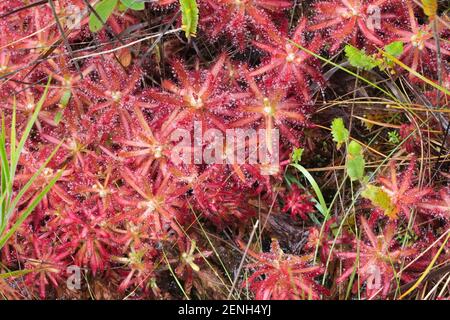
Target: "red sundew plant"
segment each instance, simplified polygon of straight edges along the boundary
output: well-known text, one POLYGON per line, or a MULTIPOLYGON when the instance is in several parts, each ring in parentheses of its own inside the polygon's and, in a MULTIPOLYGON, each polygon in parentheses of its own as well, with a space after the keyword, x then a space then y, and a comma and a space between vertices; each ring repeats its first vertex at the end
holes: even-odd
POLYGON ((110 249, 113 248, 112 233, 108 226, 105 213, 101 213, 97 208, 86 208, 77 213, 76 209, 68 210, 63 217, 63 226, 65 226, 65 231, 61 239, 66 242, 63 247, 75 249, 74 263, 79 266, 84 267, 89 267, 93 274, 105 271, 110 264, 110 255, 115 252, 110 249))
POLYGON ((189 73, 179 60, 174 60, 172 66, 179 83, 177 84, 169 80, 164 80, 161 85, 165 91, 162 92, 154 90, 149 91, 147 94, 156 101, 155 105, 149 106, 149 108, 164 109, 168 107, 174 112, 169 116, 167 129, 175 128, 178 124, 185 122, 192 123, 193 120, 202 122, 202 127, 207 128, 217 128, 225 132, 226 128, 222 120, 217 114, 223 112, 227 112, 227 106, 235 95, 233 92, 228 92, 221 87, 221 75, 223 71, 225 56, 221 55, 215 64, 208 71, 196 70, 189 73))
MULTIPOLYGON (((2 39, 0 42, 0 75, 1 77, 5 76, 9 74, 14 74, 19 72, 25 68, 26 64, 20 61, 22 57, 18 57, 5 47, 7 47, 8 40, 2 39)), ((10 89, 10 87, 16 87, 16 84, 13 82, 8 82, 7 84, 2 85, 0 93, 6 89, 10 89)))
POLYGON ((447 298, 449 206, 447 112, 449 94, 449 21, 442 3, 390 0, 265 0, 165 0, 151 1, 67 0, 37 1, 9 0, 0 3, 0 296, 15 299, 228 299, 372 299, 403 298, 447 298), (73 270, 82 272, 79 290, 69 288, 73 270), (107 21, 96 26, 92 8, 107 21), (405 169, 400 168, 406 152, 411 160, 405 169), (396 60, 377 52, 377 48, 392 53, 396 60), (391 161, 383 177, 384 164, 391 161))
POLYGON ((438 194, 430 199, 427 200, 418 204, 419 208, 430 214, 442 217, 448 221, 450 221, 450 188, 445 188, 440 190, 438 194))
MULTIPOLYGON (((334 241, 329 239, 329 236, 332 225, 336 223, 336 218, 330 218, 325 224, 322 230, 317 227, 310 227, 308 230, 308 238, 305 244, 304 249, 306 252, 316 254, 316 249, 322 262, 327 260, 331 253, 331 248, 334 241)), ((348 242, 348 237, 345 235, 334 242, 337 244, 348 242)))
POLYGON ((86 177, 85 181, 82 182, 77 189, 77 193, 84 194, 86 198, 92 202, 97 204, 101 211, 113 211, 113 202, 114 193, 117 192, 117 188, 114 186, 115 178, 112 173, 113 169, 112 166, 109 166, 104 170, 101 168, 93 174, 86 177))
MULTIPOLYGON (((148 230, 148 226, 142 223, 135 223, 130 221, 125 223, 119 227, 112 227, 112 231, 115 233, 114 240, 117 244, 121 246, 124 252, 131 250, 135 251, 147 246, 148 242, 153 245, 155 244, 151 242, 157 239, 148 230)), ((121 262, 120 258, 118 261, 121 262)), ((124 262, 125 260, 121 261, 124 262)), ((130 262, 129 260, 126 261, 130 262)))
MULTIPOLYGON (((427 97, 433 105, 440 106, 448 105, 449 103, 450 98, 450 94, 445 94, 440 90, 430 90, 425 93, 427 97)), ((444 68, 443 72, 442 73, 442 87, 446 89, 446 90, 450 92, 450 72, 449 68, 444 68)), ((435 82, 439 83, 439 80, 435 82)))
MULTIPOLYGON (((406 2, 409 20, 407 25, 402 24, 403 29, 391 25, 387 26, 393 41, 402 41, 405 45, 401 59, 412 68, 412 70, 417 71, 428 70, 432 73, 436 72, 437 50, 432 24, 433 26, 433 21, 426 24, 420 24, 415 16, 413 6, 410 2, 406 2)), ((442 37, 441 39, 443 43, 439 50, 444 58, 450 56, 450 47, 447 40, 446 42, 442 37)), ((444 26, 439 23, 438 26, 438 36, 441 37, 446 29, 444 26)), ((414 74, 408 75, 412 78, 414 74)))
POLYGON ((305 39, 304 33, 307 21, 304 18, 298 25, 292 36, 291 41, 286 34, 269 33, 273 44, 267 44, 258 42, 254 42, 255 47, 263 51, 268 52, 270 56, 267 63, 251 72, 249 76, 255 76, 267 73, 272 71, 275 74, 269 78, 275 83, 280 82, 289 84, 294 82, 299 89, 305 101, 311 101, 310 86, 310 81, 313 80, 323 85, 324 80, 314 64, 313 57, 308 53, 296 47, 295 44, 301 45, 313 52, 317 52, 323 44, 321 37, 316 35, 309 44, 305 39))
MULTIPOLYGON (((2 15, 7 13, 15 9, 20 8, 23 4, 21 0, 13 0, 9 1, 5 1, 0 4, 0 12, 2 15)), ((12 19, 10 20, 15 20, 18 18, 16 17, 12 19)), ((23 16, 23 13, 22 14, 23 16)))
POLYGON ((10 62, 11 56, 10 52, 9 52, 5 50, 1 50, 0 53, 0 75, 2 75, 2 76, 12 71, 14 71, 10 69, 10 62))
POLYGON ((204 192, 211 195, 211 197, 206 197, 202 199, 199 199, 199 205, 204 211, 206 217, 219 226, 224 226, 224 222, 228 223, 233 220, 238 221, 245 221, 250 217, 255 216, 255 210, 251 207, 249 207, 249 199, 243 195, 236 196, 237 190, 227 190, 226 186, 212 184, 207 187, 213 188, 215 187, 218 189, 205 189, 204 192))
POLYGON ((319 266, 311 266, 309 263, 311 256, 295 256, 284 253, 277 240, 273 239, 272 242, 270 252, 258 254, 250 250, 249 253, 257 262, 247 265, 247 268, 255 268, 256 270, 247 280, 244 285, 249 287, 255 294, 255 298, 259 300, 271 300, 300 299, 304 300, 311 299, 319 299, 320 296, 328 292, 313 280, 314 278, 322 274, 324 269, 319 266), (260 279, 263 275, 264 279, 260 279))
MULTIPOLYGON (((395 234, 395 224, 391 223, 386 226, 384 234, 377 236, 372 231, 364 217, 360 221, 369 243, 355 238, 354 243, 358 248, 358 252, 336 252, 338 258, 349 262, 345 271, 336 281, 339 283, 349 278, 355 269, 359 276, 359 280, 354 280, 362 283, 366 282, 366 298, 371 299, 378 295, 385 297, 391 288, 394 278, 403 276, 397 266, 404 258, 412 256, 418 252, 412 248, 407 248, 403 249, 399 248, 393 249, 395 242, 393 238, 395 234)), ((353 287, 353 291, 357 290, 357 282, 353 287)))
MULTIPOLYGON (((244 194, 239 192, 240 188, 237 186, 233 186, 229 173, 222 170, 219 165, 213 165, 206 169, 200 174, 195 166, 191 165, 187 169, 179 170, 174 167, 170 168, 171 173, 180 184, 181 188, 179 192, 181 194, 192 193, 192 202, 189 202, 189 206, 200 210, 203 216, 210 220, 218 226, 223 227, 232 221, 243 221, 255 215, 255 211, 249 205, 249 197, 244 194)), ((257 188, 254 192, 258 192, 257 188)))
POLYGON ((400 137, 404 140, 402 146, 408 153, 412 153, 420 147, 420 134, 417 130, 416 126, 413 124, 402 124, 399 131, 400 137))
MULTIPOLYGON (((13 110, 15 103, 15 108, 18 113, 18 117, 24 116, 25 119, 30 119, 32 115, 35 110, 37 103, 35 100, 35 95, 31 89, 26 89, 18 94, 11 99, 5 98, 5 100, 1 102, 1 108, 13 110)), ((36 126, 40 131, 42 127, 41 122, 42 121, 52 126, 56 125, 55 124, 53 112, 41 109, 39 113, 38 119, 36 121, 36 126)), ((27 124, 25 120, 22 122, 20 118, 19 123, 27 124)))
POLYGON ((205 184, 202 191, 203 195, 197 195, 196 198, 198 205, 203 211, 205 216, 219 226, 223 226, 225 222, 229 222, 233 220, 244 221, 250 217, 254 216, 255 212, 248 202, 250 200, 244 195, 239 193, 238 188, 230 188, 225 181, 219 181, 205 184))
POLYGON ((90 141, 84 137, 73 136, 73 137, 62 140, 59 139, 46 134, 40 135, 47 141, 56 145, 61 145, 61 153, 65 153, 59 158, 62 164, 68 161, 73 161, 75 166, 82 169, 85 165, 84 154, 89 152, 87 146, 90 141))
MULTIPOLYGON (((88 14, 89 10, 87 5, 84 0, 59 0, 53 2, 55 9, 57 15, 63 28, 69 30, 68 34, 68 38, 71 39, 76 38, 82 36, 82 33, 89 21, 89 16, 88 14)), ((51 8, 50 4, 47 5, 52 9, 51 8)))
POLYGON ((291 144, 298 147, 299 142, 293 133, 292 127, 292 123, 300 125, 306 125, 307 119, 303 105, 296 97, 289 95, 289 91, 285 87, 275 85, 271 86, 267 86, 263 83, 258 84, 248 72, 244 72, 247 83, 249 87, 248 98, 243 100, 240 104, 240 110, 247 116, 235 121, 229 125, 233 127, 243 127, 251 125, 258 121, 262 122, 260 126, 266 130, 266 146, 272 146, 272 130, 275 128, 279 129, 282 136, 286 137, 291 144))
POLYGON ((153 132, 146 121, 141 111, 136 108, 135 113, 142 128, 142 132, 137 133, 138 139, 130 140, 123 139, 117 141, 127 147, 138 148, 130 151, 123 150, 119 153, 119 157, 126 158, 136 158, 136 167, 138 168, 137 173, 144 176, 152 172, 167 174, 167 161, 170 156, 170 143, 169 138, 163 129, 157 132, 153 132))
MULTIPOLYGON (((36 179, 36 183, 28 191, 28 192, 22 200, 25 203, 34 197, 42 188, 44 186, 55 177, 59 170, 62 170, 61 177, 59 181, 43 199, 38 206, 44 206, 44 210, 49 208, 49 203, 55 203, 64 202, 68 205, 72 205, 74 203, 72 197, 67 192, 64 186, 65 182, 70 180, 73 173, 73 169, 56 169, 48 166, 42 170, 42 174, 36 179)), ((26 168, 16 175, 15 182, 18 186, 24 186, 36 172, 44 162, 44 158, 48 156, 45 152, 39 152, 41 153, 27 154, 21 162, 19 163, 26 168)))
POLYGON ((133 106, 146 106, 133 94, 140 80, 141 74, 139 70, 135 68, 129 75, 124 71, 122 66, 110 57, 106 62, 100 63, 99 61, 93 62, 99 79, 84 81, 84 87, 87 94, 92 96, 92 99, 98 99, 95 103, 91 105, 88 111, 91 114, 101 114, 99 123, 106 128, 111 127, 113 122, 117 117, 121 124, 125 137, 131 137, 130 118, 129 110, 133 106))
POLYGON ((275 27, 270 18, 268 13, 287 9, 292 7, 292 1, 250 0, 203 0, 206 13, 201 21, 202 25, 212 25, 205 31, 215 38, 220 34, 224 32, 231 37, 241 50, 245 48, 247 36, 250 30, 256 30, 263 32, 268 29, 274 29, 275 27))
MULTIPOLYGON (((329 34, 330 43, 332 44, 331 51, 333 52, 340 48, 345 41, 357 42, 357 37, 361 36, 377 46, 382 47, 385 43, 375 29, 373 17, 375 10, 379 10, 385 5, 393 1, 385 0, 366 1, 364 0, 337 0, 335 1, 320 1, 314 4, 315 14, 315 19, 313 24, 309 28, 310 31, 326 30, 329 34)), ((379 19, 384 19, 392 17, 392 14, 380 13, 379 19)))
POLYGON ((51 23, 51 12, 46 12, 35 8, 31 9, 32 14, 31 23, 32 28, 29 31, 31 37, 26 37, 25 38, 13 46, 19 50, 20 50, 22 57, 25 61, 29 63, 34 61, 49 50, 53 50, 55 54, 61 53, 61 49, 56 46, 59 40, 60 36, 55 24, 51 23))
POLYGON ((299 216, 304 220, 308 220, 307 214, 312 213, 315 211, 313 202, 311 200, 311 196, 305 193, 305 191, 300 189, 297 185, 292 185, 292 189, 285 199, 285 204, 281 211, 286 212, 290 211, 291 218, 299 216))
POLYGON ((411 209, 412 209, 422 202, 427 195, 431 194, 432 190, 429 188, 421 188, 417 186, 413 186, 414 178, 415 159, 412 159, 409 164, 406 170, 405 170, 400 177, 397 172, 395 163, 393 161, 389 164, 390 174, 389 178, 385 177, 380 177, 379 180, 383 188, 389 196, 394 207, 394 211, 391 215, 395 217, 399 214, 404 214, 409 220, 411 217, 411 209))
POLYGON ((131 189, 131 193, 137 193, 139 196, 117 194, 116 200, 125 208, 130 208, 121 218, 133 219, 137 222, 146 222, 151 224, 156 234, 164 237, 170 229, 174 230, 178 235, 182 235, 178 220, 179 218, 181 221, 184 204, 179 197, 180 196, 176 185, 170 184, 171 175, 166 175, 159 185, 153 186, 146 183, 144 179, 140 179, 142 182, 136 180, 128 169, 123 172, 122 177, 131 189))
POLYGON ((89 75, 95 68, 94 64, 89 66, 83 70, 77 71, 75 67, 68 65, 64 58, 60 58, 57 62, 55 60, 51 59, 47 61, 49 67, 43 66, 41 69, 54 79, 57 83, 53 92, 50 94, 51 98, 46 101, 45 105, 53 105, 57 104, 60 108, 64 109, 69 101, 73 101, 79 114, 85 113, 83 99, 87 100, 86 96, 82 91, 80 86, 81 80, 89 75))
POLYGON ((149 248, 143 247, 136 250, 132 247, 127 257, 121 257, 117 256, 112 258, 113 261, 123 264, 130 271, 127 271, 126 276, 120 284, 118 290, 124 292, 127 288, 132 287, 133 289, 137 287, 143 287, 148 290, 148 283, 151 278, 153 270, 153 264, 154 255, 149 248))
POLYGON ((56 249, 51 245, 54 239, 42 238, 36 238, 35 235, 31 241, 33 245, 32 251, 28 257, 24 259, 26 268, 34 271, 26 276, 25 280, 30 286, 39 285, 39 294, 42 299, 45 299, 46 295, 46 286, 51 285, 57 288, 64 277, 67 265, 66 257, 72 253, 69 249, 64 251, 56 249))
POLYGON ((212 251, 200 251, 196 246, 196 241, 193 239, 189 240, 186 240, 187 243, 181 255, 181 264, 178 265, 175 271, 177 275, 185 280, 185 291, 189 293, 191 292, 193 282, 194 274, 200 272, 199 264, 212 254, 212 251))

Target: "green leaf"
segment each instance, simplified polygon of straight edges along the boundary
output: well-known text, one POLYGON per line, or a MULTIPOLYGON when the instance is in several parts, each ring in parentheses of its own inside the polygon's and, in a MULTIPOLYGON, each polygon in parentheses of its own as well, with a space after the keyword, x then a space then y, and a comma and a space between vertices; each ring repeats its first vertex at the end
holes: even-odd
POLYGON ((91 32, 97 32, 101 30, 116 6, 118 2, 118 0, 101 0, 94 8, 101 20, 100 21, 93 11, 92 14, 91 12, 89 19, 89 28, 91 32))
POLYGON ((196 0, 180 0, 181 9, 182 13, 182 28, 187 38, 194 37, 196 36, 197 28, 198 26, 199 12, 196 0))
POLYGON ((348 146, 347 155, 346 168, 349 176, 352 181, 362 180, 364 176, 365 164, 365 159, 364 159, 361 145, 355 141, 351 141, 348 146))
POLYGON ((378 66, 379 62, 378 60, 373 57, 368 55, 363 51, 356 48, 351 45, 346 45, 345 48, 345 53, 348 60, 351 65, 355 67, 361 68, 365 70, 370 70, 378 66))
POLYGON ((348 154, 352 156, 355 156, 362 155, 362 149, 361 145, 357 142, 355 141, 351 141, 348 146, 348 154))
POLYGON ((361 194, 361 196, 371 201, 373 205, 383 210, 385 215, 392 219, 396 218, 396 214, 397 214, 395 206, 392 203, 391 199, 387 193, 380 187, 368 184, 365 189, 361 194))
POLYGON ((389 44, 384 47, 385 52, 386 52, 392 55, 393 56, 398 57, 402 54, 404 49, 403 42, 399 41, 395 41, 389 44))
POLYGON ((145 3, 137 0, 120 0, 123 5, 128 8, 134 10, 138 11, 146 9, 145 8, 145 3))
POLYGON ((333 137, 333 141, 337 142, 337 148, 338 150, 341 146, 341 145, 347 142, 349 137, 349 133, 347 129, 346 129, 342 118, 335 118, 332 122, 331 128, 331 132, 333 137))
POLYGON ((304 150, 303 148, 294 148, 294 149, 291 155, 291 162, 293 163, 297 163, 297 164, 301 162, 302 155, 304 150))

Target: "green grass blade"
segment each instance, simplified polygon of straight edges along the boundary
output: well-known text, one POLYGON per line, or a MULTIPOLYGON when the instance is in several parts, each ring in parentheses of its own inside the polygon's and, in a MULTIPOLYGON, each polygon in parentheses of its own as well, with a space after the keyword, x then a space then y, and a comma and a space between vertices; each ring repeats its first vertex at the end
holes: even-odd
POLYGON ((8 231, 5 235, 1 236, 0 241, 0 250, 15 232, 30 214, 43 198, 50 190, 57 181, 61 176, 64 170, 60 170, 58 173, 49 183, 39 194, 38 196, 34 198, 30 205, 25 209, 14 224, 8 231))
POLYGON ((162 252, 167 266, 170 272, 170 273, 175 281, 180 290, 183 294, 186 299, 189 300, 190 300, 189 296, 188 296, 179 280, 170 263, 168 259, 164 250, 163 248, 162 252))
POLYGON ((4 226, 6 217, 6 211, 8 207, 9 195, 10 197, 11 193, 7 188, 10 184, 9 183, 9 165, 6 150, 6 135, 4 121, 4 116, 2 113, 2 126, 0 136, 0 153, 1 175, 1 194, 0 209, 1 217, 0 224, 0 228, 4 226))
POLYGON ((14 199, 10 207, 10 211, 6 218, 8 218, 12 213, 20 200, 26 192, 31 186, 34 182, 39 176, 46 167, 51 160, 59 149, 63 142, 61 142, 52 152, 46 160, 33 175, 27 182, 19 191, 17 195, 14 199))
POLYGON ((374 83, 344 67, 340 66, 342 65, 337 64, 332 61, 321 56, 305 48, 289 39, 287 39, 288 41, 298 48, 315 57, 320 60, 332 65, 337 68, 346 72, 347 73, 364 82, 390 97, 392 99, 399 104, 401 104, 401 103, 394 95, 380 87, 374 83))
POLYGON ((2 117, 2 125, 0 139, 0 153, 1 169, 5 179, 5 185, 3 185, 3 180, 2 183, 2 192, 5 191, 6 186, 7 188, 7 183, 9 183, 10 178, 8 157, 7 158, 6 141, 6 137, 5 122, 3 114, 2 117))
MULTIPOLYGON (((33 127, 47 96, 48 91, 51 79, 50 77, 45 88, 42 96, 36 106, 34 111, 32 115, 28 121, 26 127, 18 145, 15 151, 14 158, 12 155, 11 158, 15 160, 11 164, 11 172, 15 173, 17 166, 18 160, 25 144, 26 140, 27 140, 32 128, 33 127)), ((11 180, 13 180, 13 176, 12 178, 11 180)))
POLYGON ((324 198, 319 186, 315 180, 309 172, 302 166, 298 164, 291 163, 290 165, 300 171, 309 182, 311 185, 318 199, 320 207, 320 211, 325 218, 325 220, 327 220, 329 216, 329 210, 327 206, 324 198))
POLYGON ((23 270, 12 271, 0 274, 0 279, 6 279, 12 277, 16 277, 23 276, 29 273, 33 272, 33 270, 27 269, 21 269, 23 270))
MULTIPOLYGON (((16 147, 16 100, 14 95, 13 100, 13 107, 11 124, 10 137, 10 164, 14 163, 14 159, 16 147)), ((12 172, 12 166, 10 169, 10 177, 14 177, 14 172, 12 172)))
POLYGON ((426 83, 430 85, 436 89, 441 91, 442 92, 447 95, 450 95, 450 91, 436 83, 414 70, 409 67, 394 56, 385 51, 379 49, 380 52, 389 59, 393 61, 393 62, 409 72, 426 83))

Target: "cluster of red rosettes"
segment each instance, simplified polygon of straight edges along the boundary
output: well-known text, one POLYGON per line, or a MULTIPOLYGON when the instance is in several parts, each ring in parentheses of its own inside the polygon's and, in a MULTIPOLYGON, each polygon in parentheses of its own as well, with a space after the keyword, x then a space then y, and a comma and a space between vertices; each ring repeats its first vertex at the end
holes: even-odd
MULTIPOLYGON (((405 49, 401 60, 412 68, 430 75, 436 70, 435 45, 431 26, 413 1, 383 1, 343 0, 315 2, 312 6, 313 15, 294 19, 289 13, 296 0, 199 0, 200 15, 198 36, 212 44, 223 43, 236 48, 237 57, 247 51, 259 52, 259 63, 249 63, 228 53, 224 44, 215 57, 206 63, 189 63, 180 56, 169 56, 166 77, 140 59, 149 46, 143 43, 127 46, 136 39, 128 30, 140 21, 137 12, 116 10, 109 18, 104 28, 95 34, 89 30, 90 1, 72 0, 55 0, 33 6, 27 1, 7 0, 0 3, 0 108, 8 128, 15 108, 17 131, 21 134, 42 96, 45 101, 21 156, 15 183, 17 190, 26 184, 56 148, 57 152, 19 204, 22 209, 59 173, 60 178, 17 232, 1 250, 1 268, 32 270, 24 276, 28 290, 23 296, 56 297, 66 282, 70 265, 80 267, 88 279, 108 279, 109 285, 122 297, 148 298, 179 297, 163 284, 171 273, 187 295, 218 273, 209 261, 220 261, 219 254, 205 238, 204 226, 215 232, 229 228, 240 231, 251 230, 252 219, 265 211, 291 214, 293 220, 302 221, 310 226, 309 238, 301 256, 284 253, 275 239, 269 252, 248 254, 255 261, 246 267, 254 272, 241 286, 250 288, 258 299, 319 299, 331 294, 323 277, 336 276, 324 270, 334 261, 342 261, 344 269, 337 282, 345 281, 353 273, 357 247, 360 252, 359 281, 365 282, 374 266, 380 269, 382 276, 380 291, 367 289, 367 296, 387 295, 394 285, 395 266, 418 252, 421 248, 401 249, 394 238, 397 220, 388 222, 383 235, 377 237, 372 231, 379 218, 361 219, 364 240, 358 240, 355 235, 345 234, 333 241, 333 233, 342 221, 329 220, 322 229, 312 222, 309 215, 317 215, 310 191, 297 186, 287 187, 282 182, 293 148, 304 147, 303 130, 313 126, 311 119, 317 92, 327 87, 320 61, 303 49, 319 54, 334 54, 347 42, 371 52, 395 40, 404 41, 405 49), (204 132, 211 130, 225 137, 228 130, 265 129, 265 143, 271 146, 273 128, 279 131, 279 150, 267 150, 280 155, 277 163, 236 163, 228 141, 215 151, 221 153, 222 163, 174 161, 173 152, 180 142, 172 137, 181 129, 195 138, 197 126, 204 132), (82 14, 76 28, 70 27, 68 8, 82 14), (378 11, 381 27, 372 23, 372 15, 378 11)), ((446 188, 437 193, 422 187, 412 188, 412 164, 400 181, 393 168, 390 178, 379 180, 394 201, 398 218, 410 218, 412 208, 419 210, 423 219, 417 222, 417 232, 423 232, 426 219, 432 214, 449 221, 450 194, 446 188)), ((161 0, 147 5, 146 10, 173 17, 178 7, 177 1, 161 0)), ((447 41, 440 50, 443 59, 448 59, 449 50, 447 41)), ((200 141, 200 155, 209 147, 207 141, 200 141)), ((448 36, 448 29, 441 27, 442 36, 448 36)), ((146 59, 156 60, 159 56, 151 54, 146 59)), ((434 256, 431 252, 418 261, 434 256)), ((245 158, 251 157, 247 147, 245 158)))

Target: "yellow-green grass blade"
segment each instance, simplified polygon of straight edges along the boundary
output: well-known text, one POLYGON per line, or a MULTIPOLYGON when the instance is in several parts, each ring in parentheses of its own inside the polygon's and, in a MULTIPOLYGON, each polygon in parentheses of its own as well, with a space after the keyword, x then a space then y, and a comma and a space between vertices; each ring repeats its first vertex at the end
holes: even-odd
POLYGON ((296 43, 291 40, 287 39, 288 41, 298 48, 313 56, 318 59, 331 65, 339 69, 344 71, 349 74, 362 81, 375 88, 388 96, 398 103, 401 104, 401 102, 391 93, 382 88, 376 84, 365 78, 338 64, 334 63, 334 62, 319 55, 307 49, 296 43))
POLYGON ((394 56, 380 49, 379 50, 380 52, 395 63, 415 76, 436 89, 439 90, 447 95, 450 95, 450 91, 429 79, 424 76, 416 71, 412 69, 405 64, 394 56))
POLYGON ((57 146, 52 152, 42 165, 39 168, 27 182, 19 191, 17 195, 14 199, 11 205, 11 211, 7 217, 8 219, 10 214, 11 215, 20 200, 26 192, 31 186, 47 166, 47 165, 51 160, 59 149, 63 142, 62 142, 57 145, 57 146))
POLYGON ((34 111, 32 115, 28 121, 23 134, 17 147, 14 153, 14 156, 11 156, 12 161, 11 162, 11 172, 15 173, 17 166, 18 160, 25 144, 26 140, 27 140, 32 128, 37 120, 39 113, 44 103, 47 96, 48 91, 51 79, 50 77, 44 90, 44 92, 36 106, 34 111))
POLYGON ((5 235, 1 236, 0 241, 0 250, 9 239, 21 225, 43 198, 50 190, 60 177, 62 174, 63 170, 60 170, 58 173, 48 184, 32 201, 22 212, 17 220, 5 235))

